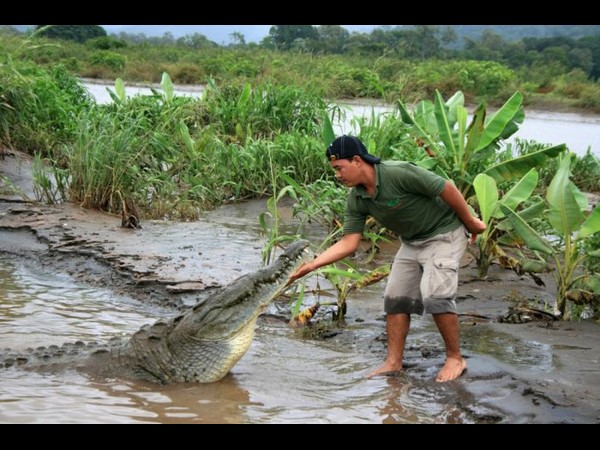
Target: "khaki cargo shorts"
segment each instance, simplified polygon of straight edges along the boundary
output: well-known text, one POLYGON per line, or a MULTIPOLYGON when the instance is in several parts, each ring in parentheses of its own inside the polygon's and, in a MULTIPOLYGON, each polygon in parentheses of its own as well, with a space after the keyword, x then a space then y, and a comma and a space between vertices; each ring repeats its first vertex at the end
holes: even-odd
POLYGON ((417 314, 421 315, 425 312, 433 314, 450 313, 457 313, 455 299, 458 286, 458 273, 459 263, 467 247, 469 233, 463 224, 455 230, 434 236, 425 240, 403 243, 394 259, 384 294, 384 311, 389 314, 417 314))

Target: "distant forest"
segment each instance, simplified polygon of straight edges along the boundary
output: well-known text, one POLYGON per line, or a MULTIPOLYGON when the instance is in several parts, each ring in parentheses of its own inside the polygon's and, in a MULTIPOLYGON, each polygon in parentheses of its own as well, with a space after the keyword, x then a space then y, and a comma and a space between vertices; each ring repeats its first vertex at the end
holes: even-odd
MULTIPOLYGON (((274 50, 294 50, 308 53, 394 57, 418 60, 437 58, 444 59, 466 59, 496 61, 513 68, 543 64, 561 64, 567 70, 580 69, 593 80, 600 78, 600 25, 435 25, 383 26, 375 28, 371 33, 350 32, 340 25, 274 25, 267 36, 258 44, 245 42, 244 34, 234 32, 231 36, 233 42, 226 47, 245 48, 257 47, 274 50)), ((55 25, 44 31, 44 36, 82 42, 100 38, 98 45, 106 49, 123 47, 127 44, 176 45, 200 49, 220 46, 201 34, 196 33, 175 39, 169 32, 160 37, 148 37, 143 34, 133 34, 123 33, 107 35, 106 31, 99 25, 55 25)), ((1 26, 0 31, 10 32, 11 26, 1 26)), ((44 25, 37 25, 34 29, 38 30, 44 25)), ((13 28, 13 33, 21 33, 13 28)))
POLYGON ((561 36, 575 39, 586 36, 600 34, 600 25, 454 25, 452 26, 457 36, 458 48, 463 47, 466 39, 475 40, 479 40, 486 31, 490 31, 498 35, 506 41, 516 41, 526 37, 545 38, 561 36))

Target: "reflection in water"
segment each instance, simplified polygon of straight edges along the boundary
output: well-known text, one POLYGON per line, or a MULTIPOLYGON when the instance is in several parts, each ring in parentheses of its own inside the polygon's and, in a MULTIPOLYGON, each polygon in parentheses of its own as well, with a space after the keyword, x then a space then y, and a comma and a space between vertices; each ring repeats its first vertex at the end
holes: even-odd
POLYGON ((109 392, 95 388, 84 376, 72 371, 68 371, 57 374, 25 372, 15 369, 3 370, 0 388, 0 423, 134 423, 155 418, 155 415, 142 409, 130 398, 114 395, 109 392))
POLYGON ((0 392, 0 423, 226 423, 245 423, 244 407, 250 405, 248 392, 238 386, 230 375, 217 384, 183 384, 164 386, 137 384, 116 380, 95 382, 74 371, 68 371, 57 374, 24 372, 14 369, 3 371, 0 392))
POLYGON ((113 397, 121 397, 126 402, 131 402, 146 414, 140 417, 141 421, 161 423, 235 424, 248 422, 245 413, 245 408, 251 405, 248 392, 240 386, 231 374, 216 383, 206 384, 180 384, 161 386, 150 384, 123 382, 119 384, 93 384, 113 397))

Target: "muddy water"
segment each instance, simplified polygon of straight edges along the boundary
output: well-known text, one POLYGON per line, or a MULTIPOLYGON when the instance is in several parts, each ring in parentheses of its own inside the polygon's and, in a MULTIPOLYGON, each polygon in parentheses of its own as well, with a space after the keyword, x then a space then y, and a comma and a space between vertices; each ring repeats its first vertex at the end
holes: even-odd
MULTIPOLYGON (((470 422, 474 420, 453 404, 441 403, 438 395, 439 387, 429 381, 393 379, 366 380, 363 375, 380 361, 383 345, 373 339, 382 332, 380 289, 373 289, 357 300, 356 311, 350 315, 347 329, 336 339, 322 341, 305 339, 295 333, 281 320, 267 318, 260 321, 254 342, 249 352, 223 381, 209 385, 181 384, 166 387, 120 380, 93 380, 72 370, 55 373, 37 373, 13 369, 3 370, 0 386, 0 423, 113 423, 117 422, 278 423, 470 422)), ((80 339, 100 341, 135 331, 141 325, 164 313, 125 298, 115 298, 107 291, 82 287, 65 276, 56 276, 14 265, 4 256, 0 261, 0 283, 3 301, 0 316, 2 346, 17 348, 53 344, 80 339)), ((273 310, 286 309, 287 305, 275 305, 273 310)))
POLYGON ((111 337, 125 334, 149 321, 149 311, 138 303, 121 296, 115 296, 109 289, 103 290, 77 285, 67 275, 51 274, 32 267, 16 266, 0 253, 0 280, 2 303, 0 307, 0 347, 23 347, 45 345, 59 345, 68 340, 107 340, 111 337))
MULTIPOLYGON (((355 299, 348 317, 348 327, 341 333, 326 340, 307 340, 295 333, 279 317, 289 314, 289 305, 278 301, 258 324, 256 336, 250 350, 224 380, 208 385, 186 384, 163 386, 119 380, 94 380, 73 370, 55 373, 37 373, 14 369, 3 370, 0 386, 0 423, 39 422, 91 422, 298 423, 376 423, 385 421, 420 422, 473 421, 454 406, 441 403, 433 391, 417 380, 409 385, 400 379, 365 380, 364 375, 382 360, 383 344, 379 338, 383 330, 380 287, 373 286, 355 299), (422 386, 413 391, 415 383, 422 386)), ((5 255, 0 260, 0 288, 2 303, 0 310, 1 347, 20 349, 80 339, 102 341, 116 335, 132 333, 141 325, 170 312, 124 297, 114 297, 108 289, 96 289, 84 286, 65 275, 53 275, 44 270, 18 264, 5 255)), ((223 247, 239 245, 235 237, 253 233, 255 243, 260 242, 256 220, 265 202, 249 202, 239 206, 226 206, 205 215, 213 230, 212 239, 202 238, 202 258, 219 259, 223 247)), ((198 235, 186 238, 176 227, 161 230, 161 242, 175 239, 182 255, 190 255, 186 245, 197 245, 198 235)), ((244 259, 254 258, 259 263, 261 245, 246 245, 244 259)), ((4 232, 1 238, 7 241, 23 242, 23 237, 4 232)), ((223 276, 229 278, 235 269, 225 264, 223 276)), ((289 208, 283 207, 280 214, 290 219, 289 208)), ((307 304, 317 300, 308 296, 307 304)))

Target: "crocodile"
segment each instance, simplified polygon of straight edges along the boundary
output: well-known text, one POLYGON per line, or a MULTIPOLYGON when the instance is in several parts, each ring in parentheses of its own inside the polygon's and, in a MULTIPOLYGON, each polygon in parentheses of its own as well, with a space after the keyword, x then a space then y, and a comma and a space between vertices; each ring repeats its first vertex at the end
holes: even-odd
POLYGON ((271 301, 283 292, 290 274, 308 259, 308 240, 297 240, 288 246, 271 264, 256 271, 243 275, 183 313, 167 321, 159 320, 152 325, 144 325, 129 338, 123 339, 114 338, 104 345, 93 343, 86 344, 80 341, 59 346, 40 347, 19 353, 6 349, 0 357, 0 367, 18 367, 30 370, 41 370, 73 367, 92 376, 137 379, 163 384, 178 382, 193 382, 206 383, 215 382, 223 378, 248 350, 253 340, 257 318, 271 301))

